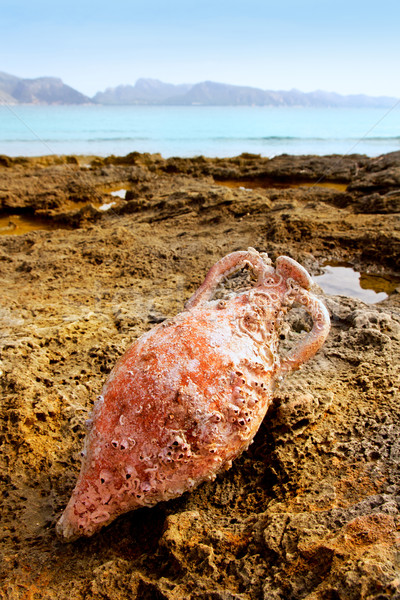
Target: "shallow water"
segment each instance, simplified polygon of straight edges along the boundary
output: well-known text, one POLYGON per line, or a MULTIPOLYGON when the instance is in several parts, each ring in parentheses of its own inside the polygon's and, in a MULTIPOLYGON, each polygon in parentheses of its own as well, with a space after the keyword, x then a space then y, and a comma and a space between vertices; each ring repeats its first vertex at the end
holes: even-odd
POLYGON ((355 270, 350 265, 334 265, 326 264, 324 267, 324 273, 318 276, 313 277, 314 282, 318 284, 326 294, 347 296, 359 299, 369 304, 377 303, 389 297, 400 284, 400 277, 386 276, 370 273, 361 273, 355 270))
POLYGON ((8 215, 0 217, 0 235, 20 235, 37 230, 54 230, 60 226, 42 218, 30 217, 23 215, 8 215))
POLYGON ((110 192, 110 195, 123 199, 124 199, 127 191, 125 188, 123 188, 113 191, 110 192))
MULTIPOLYGON (((47 219, 39 217, 15 214, 0 216, 0 235, 22 235, 31 231, 42 230, 52 230, 66 227, 65 223, 55 222, 51 218, 47 219)), ((63 204, 63 212, 76 212, 85 207, 91 205, 98 210, 106 212, 118 204, 118 198, 123 198, 127 190, 120 190, 115 193, 109 193, 117 199, 115 201, 105 202, 96 202, 98 203, 83 201, 85 202, 65 201, 63 204), (123 191, 124 195, 120 194, 123 191)))
POLYGON ((248 180, 244 179, 238 180, 217 180, 216 183, 230 188, 250 190, 272 188, 282 189, 306 187, 312 188, 313 187, 326 188, 333 189, 337 191, 344 192, 347 188, 348 183, 340 183, 327 181, 307 182, 296 181, 286 182, 278 181, 274 179, 265 177, 263 178, 248 180))
POLYGON ((305 107, 205 106, 105 106, 96 105, 68 106, 18 105, 10 107, 3 105, 0 109, 0 154, 30 156, 54 154, 109 155, 125 155, 132 151, 160 153, 165 157, 178 156, 185 157, 202 155, 212 157, 236 156, 244 152, 254 153, 269 157, 281 154, 348 154, 354 152, 374 156, 400 149, 399 124, 400 107, 387 114, 387 109, 315 108, 305 107))

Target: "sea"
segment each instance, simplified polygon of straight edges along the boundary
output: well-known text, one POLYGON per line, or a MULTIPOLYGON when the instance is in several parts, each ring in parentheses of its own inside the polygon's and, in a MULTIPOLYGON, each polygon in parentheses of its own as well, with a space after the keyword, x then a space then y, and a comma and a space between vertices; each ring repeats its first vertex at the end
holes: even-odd
POLYGON ((307 154, 325 155, 336 154, 363 154, 372 157, 400 149, 400 102, 391 108, 336 108, 229 106, 119 106, 83 105, 0 105, 0 154, 12 156, 70 155, 68 154, 107 156, 112 154, 122 156, 135 151, 161 154, 165 158, 177 156, 233 157, 245 152, 272 158, 283 153, 296 155, 307 154))

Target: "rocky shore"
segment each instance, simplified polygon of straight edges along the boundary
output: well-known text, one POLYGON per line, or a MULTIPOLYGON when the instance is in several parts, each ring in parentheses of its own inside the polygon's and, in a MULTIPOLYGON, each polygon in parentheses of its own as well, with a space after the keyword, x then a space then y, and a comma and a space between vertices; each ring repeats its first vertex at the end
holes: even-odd
MULTIPOLYGON (((124 157, 82 157, 0 158, 0 207, 1 313, 1 533, 0 600, 46 599, 69 600, 181 599, 206 600, 340 600, 400 598, 400 395, 400 288, 379 304, 370 305, 345 296, 327 296, 315 285, 331 314, 332 330, 322 350, 303 369, 287 378, 276 390, 275 400, 251 447, 226 473, 181 498, 122 516, 95 537, 64 544, 55 536, 55 523, 66 505, 78 473, 86 419, 110 369, 129 344, 145 330, 182 310, 185 301, 201 283, 209 267, 227 253, 251 246, 275 259, 282 254, 290 255, 316 276, 325 264, 351 264, 356 270, 395 277, 400 275, 400 156, 400 152, 373 158, 362 156, 280 156, 270 160, 247 154, 232 159, 172 158, 134 153, 124 157)), ((305 315, 291 310, 283 344, 309 328, 305 315)))

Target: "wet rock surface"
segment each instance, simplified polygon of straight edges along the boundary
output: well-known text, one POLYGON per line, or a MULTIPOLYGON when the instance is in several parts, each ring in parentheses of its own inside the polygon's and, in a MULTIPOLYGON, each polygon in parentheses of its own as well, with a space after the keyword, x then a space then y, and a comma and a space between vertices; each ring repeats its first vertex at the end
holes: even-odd
MULTIPOLYGON (((170 159, 134 153, 125 157, 45 157, 38 159, 0 157, 0 215, 46 219, 55 229, 0 237, 0 254, 2 281, 1 310, 1 538, 0 599, 168 599, 315 600, 400 598, 400 411, 399 407, 400 293, 374 306, 341 296, 324 296, 332 321, 332 331, 319 355, 277 387, 274 401, 252 445, 225 474, 178 499, 124 515, 95 537, 64 545, 56 538, 54 526, 67 502, 78 473, 86 419, 110 369, 129 344, 152 325, 180 311, 213 263, 228 252, 252 246, 273 258, 288 253, 317 275, 324 260, 349 262, 359 268, 388 274, 399 272, 399 212, 400 152, 372 159, 364 156, 300 157, 281 156, 270 160, 246 154, 233 159, 170 159), (112 190, 126 189, 125 198, 114 198, 112 190), (100 207, 113 201, 109 211, 100 207)), ((292 310, 283 332, 282 348, 310 327, 302 312, 292 310)))

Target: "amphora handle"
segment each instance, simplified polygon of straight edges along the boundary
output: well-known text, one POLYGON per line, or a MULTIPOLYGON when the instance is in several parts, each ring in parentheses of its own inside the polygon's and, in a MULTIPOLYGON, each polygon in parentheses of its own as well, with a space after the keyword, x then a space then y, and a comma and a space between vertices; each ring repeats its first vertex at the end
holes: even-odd
POLYGON ((306 289, 311 286, 312 281, 306 270, 294 260, 286 256, 282 256, 277 259, 277 264, 276 271, 282 275, 290 289, 289 294, 291 303, 296 302, 300 304, 309 314, 313 321, 313 325, 312 329, 303 340, 285 356, 281 358, 280 363, 276 372, 276 377, 284 377, 288 372, 298 369, 305 362, 315 355, 324 342, 330 330, 330 317, 324 303, 306 289))
POLYGON ((246 251, 236 251, 229 254, 221 259, 210 268, 203 283, 186 303, 184 308, 191 309, 200 306, 209 300, 224 277, 227 277, 234 272, 247 265, 257 274, 258 280, 257 285, 263 280, 266 272, 272 272, 275 270, 270 266, 271 262, 266 255, 262 255, 252 248, 250 248, 246 251))
MULTIPOLYGON (((281 292, 287 295, 291 303, 296 302, 302 305, 310 315, 313 321, 313 328, 303 341, 285 356, 281 358, 280 362, 276 370, 275 376, 280 377, 296 369, 315 354, 325 341, 330 329, 330 320, 328 312, 323 303, 307 290, 312 286, 312 281, 306 270, 298 263, 289 257, 281 256, 276 260, 276 272, 284 283, 281 292)), ((221 280, 247 264, 257 275, 258 279, 255 287, 262 288, 264 283, 275 271, 267 254, 260 254, 251 247, 246 251, 236 251, 219 260, 209 271, 203 283, 187 302, 185 308, 189 310, 203 305, 211 298, 221 280)))

